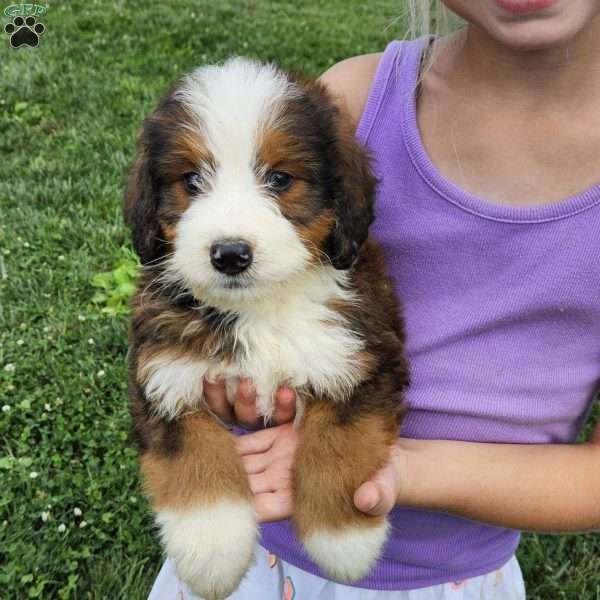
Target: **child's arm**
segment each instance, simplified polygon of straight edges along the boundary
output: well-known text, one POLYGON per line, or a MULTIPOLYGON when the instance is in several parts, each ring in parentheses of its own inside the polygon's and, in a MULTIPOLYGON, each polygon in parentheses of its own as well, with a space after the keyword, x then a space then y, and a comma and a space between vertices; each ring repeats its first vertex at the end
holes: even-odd
MULTIPOLYGON (((370 480, 361 486, 355 495, 355 505, 366 513, 385 514, 396 504, 448 512, 495 525, 528 530, 551 532, 582 531, 600 528, 600 425, 589 444, 577 445, 523 445, 401 439, 393 449, 391 461, 370 480)), ((256 510, 261 521, 271 521, 289 517, 293 509, 291 499, 291 471, 298 434, 289 423, 247 435, 237 440, 237 447, 249 477, 256 510)))
POLYGON ((493 444, 447 441, 428 441, 401 439, 390 464, 369 482, 361 486, 355 497, 356 505, 363 510, 375 505, 369 512, 375 514, 389 511, 395 502, 403 506, 420 507, 447 512, 496 525, 518 529, 551 532, 581 531, 600 529, 600 425, 589 443, 578 445, 529 445, 493 444))

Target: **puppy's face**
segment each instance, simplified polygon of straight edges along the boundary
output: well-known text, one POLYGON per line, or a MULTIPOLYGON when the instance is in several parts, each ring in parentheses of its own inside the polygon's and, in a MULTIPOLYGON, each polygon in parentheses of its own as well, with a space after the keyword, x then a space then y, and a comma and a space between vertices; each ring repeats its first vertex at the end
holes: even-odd
POLYGON ((364 152, 355 141, 321 85, 300 83, 271 66, 235 58, 220 66, 202 67, 178 83, 145 123, 140 137, 138 158, 131 175, 126 198, 126 217, 134 232, 134 244, 144 264, 159 263, 163 280, 191 292, 201 300, 216 305, 265 297, 272 289, 304 271, 328 265, 340 269, 349 269, 366 235, 372 216, 374 181, 364 152))

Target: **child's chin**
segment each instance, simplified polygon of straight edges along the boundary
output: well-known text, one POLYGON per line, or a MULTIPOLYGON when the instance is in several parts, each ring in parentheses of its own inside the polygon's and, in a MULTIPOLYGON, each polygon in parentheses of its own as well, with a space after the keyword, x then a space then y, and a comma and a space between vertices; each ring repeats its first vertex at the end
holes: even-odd
POLYGON ((562 49, 578 35, 584 27, 586 23, 577 24, 560 15, 555 17, 517 20, 499 23, 487 32, 497 41, 515 51, 537 51, 557 49, 562 49))

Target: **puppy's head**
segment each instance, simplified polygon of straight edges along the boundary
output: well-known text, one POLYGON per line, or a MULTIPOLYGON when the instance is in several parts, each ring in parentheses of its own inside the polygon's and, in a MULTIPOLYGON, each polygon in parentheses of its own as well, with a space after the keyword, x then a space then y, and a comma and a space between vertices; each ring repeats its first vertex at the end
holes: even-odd
POLYGON ((274 285, 284 283, 305 270, 326 267, 349 269, 367 235, 373 216, 374 179, 365 153, 355 140, 349 127, 321 84, 302 82, 271 66, 236 57, 220 66, 201 67, 177 83, 144 123, 139 142, 138 156, 131 173, 125 200, 125 217, 133 232, 134 246, 144 264, 160 264, 166 279, 192 292, 198 298, 218 305, 220 300, 260 298, 274 285))

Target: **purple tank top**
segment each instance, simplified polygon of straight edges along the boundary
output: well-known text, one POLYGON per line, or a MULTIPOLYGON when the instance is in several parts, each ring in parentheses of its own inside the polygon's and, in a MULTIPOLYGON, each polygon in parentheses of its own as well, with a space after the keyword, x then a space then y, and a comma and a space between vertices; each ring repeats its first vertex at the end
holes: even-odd
MULTIPOLYGON (((382 56, 356 136, 371 150, 380 182, 373 234, 384 247, 393 281, 404 304, 412 382, 407 398, 410 410, 401 431, 404 437, 510 443, 571 443, 581 430, 600 382, 600 184, 565 201, 531 207, 496 205, 465 192, 443 177, 427 156, 417 127, 415 93, 424 40, 409 42, 391 42, 382 56)), ((392 534, 375 569, 355 586, 383 590, 407 590, 477 576, 499 568, 516 551, 520 533, 433 511, 397 508, 391 513, 392 534)), ((288 521, 263 525, 261 545, 296 566, 322 576, 298 543, 288 521)))

